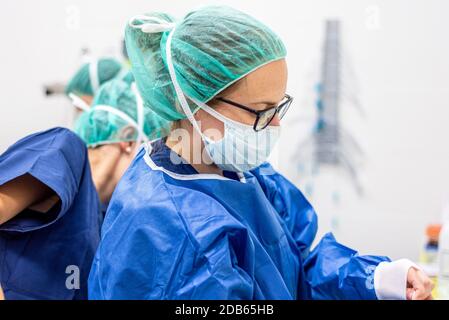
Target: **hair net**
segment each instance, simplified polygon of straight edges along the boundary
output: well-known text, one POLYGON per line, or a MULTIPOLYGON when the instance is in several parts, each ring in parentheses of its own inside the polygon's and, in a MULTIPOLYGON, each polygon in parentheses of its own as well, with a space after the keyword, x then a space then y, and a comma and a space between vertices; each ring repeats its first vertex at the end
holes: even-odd
MULTIPOLYGON (((267 63, 286 57, 286 50, 280 38, 266 26, 250 16, 232 8, 220 6, 209 6, 190 13, 181 21, 175 24, 173 19, 168 14, 156 13, 141 15, 131 19, 126 29, 126 44, 134 76, 146 106, 168 120, 184 119, 186 116, 179 104, 168 69, 166 50, 167 39, 171 36, 171 56, 177 79, 184 95, 206 103, 222 91, 248 74, 267 63)), ((198 107, 189 100, 189 107, 195 112, 198 107)))
POLYGON ((137 89, 134 85, 119 79, 114 79, 103 85, 95 96, 92 106, 88 111, 83 113, 75 124, 75 132, 81 137, 88 147, 95 147, 99 145, 130 141, 148 141, 160 138, 162 135, 166 135, 170 128, 170 122, 160 117, 151 110, 147 108, 143 108, 143 102, 137 103, 142 100, 139 95, 136 95, 137 89))
POLYGON ((101 85, 119 75, 122 70, 122 64, 117 60, 110 58, 103 58, 98 60, 87 63, 82 66, 70 81, 65 90, 66 94, 68 95, 72 93, 79 96, 86 95, 93 96, 101 85))

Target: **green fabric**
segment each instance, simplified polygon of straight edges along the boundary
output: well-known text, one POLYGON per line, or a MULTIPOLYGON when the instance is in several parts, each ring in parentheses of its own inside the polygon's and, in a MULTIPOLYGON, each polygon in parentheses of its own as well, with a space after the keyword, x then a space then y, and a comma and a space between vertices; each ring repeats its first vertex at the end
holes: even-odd
MULTIPOLYGON (((71 93, 80 96, 86 95, 91 96, 95 95, 91 82, 89 68, 90 63, 87 63, 82 66, 72 78, 69 83, 66 87, 65 92, 67 95, 71 93)), ((98 80, 100 86, 106 82, 114 78, 119 75, 122 68, 122 64, 118 61, 114 59, 110 58, 103 58, 95 62, 98 63, 98 80)))
POLYGON ((122 80, 129 84, 134 83, 132 82, 136 82, 135 81, 134 77, 131 71, 126 72, 123 76, 122 79, 122 80))
MULTIPOLYGON (((263 24, 250 16, 237 10, 224 6, 209 6, 190 13, 183 20, 178 22, 172 38, 172 57, 178 81, 184 93, 203 102, 207 102, 219 93, 246 75, 269 62, 286 58, 286 49, 281 40, 273 31, 263 24)), ((146 33, 130 24, 141 25, 150 20, 141 18, 130 22, 126 29, 126 45, 134 76, 143 98, 146 107, 168 120, 178 120, 186 117, 179 106, 167 67, 166 54, 166 41, 171 31, 156 33, 146 33)), ((174 22, 173 18, 166 14, 160 13, 151 13, 144 16, 158 18, 168 22, 174 22)), ((190 102, 193 113, 198 107, 190 102)))
MULTIPOLYGON (((131 84, 119 79, 114 79, 104 84, 100 89, 96 95, 91 108, 89 112, 85 112, 80 116, 75 125, 75 131, 82 139, 88 147, 95 147, 100 145, 107 144, 130 141, 136 141, 138 138, 138 131, 126 121, 120 117, 110 112, 96 109, 100 106, 108 106, 118 110, 124 113, 137 122, 137 99, 131 87, 131 84)), ((171 123, 160 117, 148 108, 144 108, 144 122, 143 131, 151 141, 152 140, 165 136, 169 131, 171 123)))

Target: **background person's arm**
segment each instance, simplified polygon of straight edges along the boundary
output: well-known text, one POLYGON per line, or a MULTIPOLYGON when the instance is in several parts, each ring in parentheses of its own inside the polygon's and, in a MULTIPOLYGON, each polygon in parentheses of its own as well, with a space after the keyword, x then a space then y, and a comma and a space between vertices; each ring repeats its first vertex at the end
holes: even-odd
POLYGON ((44 184, 29 174, 26 174, 15 179, 5 184, 0 186, 0 226, 12 219, 24 210, 32 206, 38 211, 45 212, 49 210, 58 200, 52 190, 44 184))

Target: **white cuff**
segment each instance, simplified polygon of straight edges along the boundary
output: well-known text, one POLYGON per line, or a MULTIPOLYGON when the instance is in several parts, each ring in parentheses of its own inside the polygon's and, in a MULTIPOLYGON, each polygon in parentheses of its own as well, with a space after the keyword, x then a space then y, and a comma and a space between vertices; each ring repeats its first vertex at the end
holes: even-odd
POLYGON ((391 262, 381 262, 376 268, 374 274, 374 286, 377 297, 380 300, 406 300, 406 296, 407 278, 408 272, 411 267, 418 269, 421 269, 411 261, 407 259, 402 259, 391 262))

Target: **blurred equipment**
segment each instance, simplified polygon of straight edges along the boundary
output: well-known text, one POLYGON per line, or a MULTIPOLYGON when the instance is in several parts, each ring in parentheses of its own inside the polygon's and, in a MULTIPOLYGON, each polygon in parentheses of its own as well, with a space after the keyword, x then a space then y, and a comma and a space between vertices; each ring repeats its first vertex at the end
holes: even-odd
POLYGON ((316 187, 319 176, 329 176, 336 182, 332 185, 333 189, 329 195, 334 207, 333 215, 331 221, 333 232, 339 226, 337 214, 342 197, 341 192, 342 186, 338 185, 342 176, 349 177, 349 181, 359 195, 363 194, 363 188, 359 180, 357 167, 364 155, 362 150, 357 141, 345 128, 342 117, 343 113, 343 107, 350 105, 357 107, 360 112, 360 106, 354 92, 356 86, 349 80, 355 77, 346 61, 347 55, 343 54, 341 35, 341 22, 337 20, 328 20, 325 24, 325 36, 322 55, 320 78, 315 88, 315 93, 317 97, 315 101, 315 124, 314 129, 307 138, 297 146, 297 151, 294 155, 294 160, 297 164, 300 181, 308 181, 304 187, 310 198, 316 187))
POLYGON ((315 163, 319 166, 331 166, 342 169, 350 174, 353 184, 360 193, 362 188, 359 182, 355 162, 352 158, 353 155, 362 155, 361 149, 353 137, 343 129, 340 117, 341 115, 342 62, 341 49, 341 23, 337 20, 330 20, 326 22, 326 32, 322 64, 321 83, 317 86, 318 100, 316 104, 318 117, 315 134, 313 136, 315 148, 314 153, 315 163))
POLYGON ((437 265, 438 257, 438 247, 439 237, 442 226, 439 224, 431 224, 426 229, 426 237, 427 237, 425 245, 420 257, 420 263, 431 265, 437 265))
POLYGON ((443 209, 443 226, 440 233, 439 238, 439 243, 438 258, 439 262, 438 285, 438 294, 440 299, 449 300, 449 204, 443 209))
POLYGON ((359 182, 355 162, 355 157, 364 155, 355 139, 342 127, 340 116, 341 116, 341 105, 342 97, 347 95, 342 91, 343 85, 342 77, 343 69, 340 34, 341 30, 341 23, 337 20, 330 20, 326 22, 326 31, 321 70, 321 78, 320 83, 316 86, 316 90, 318 97, 316 104, 317 117, 315 130, 307 141, 298 148, 298 155, 294 156, 305 162, 311 157, 316 166, 331 166, 335 168, 340 168, 349 173, 356 188, 360 192, 362 188, 359 182), (307 149, 309 152, 310 156, 307 155, 307 149))
POLYGON ((425 244, 420 254, 419 263, 422 269, 431 279, 434 283, 435 287, 432 293, 433 297, 436 298, 438 297, 438 254, 439 238, 440 232, 442 227, 441 224, 432 224, 427 226, 426 231, 426 239, 425 244))
POLYGON ((55 95, 61 95, 65 94, 65 90, 66 84, 62 83, 54 83, 52 84, 44 85, 44 92, 47 97, 55 95))

